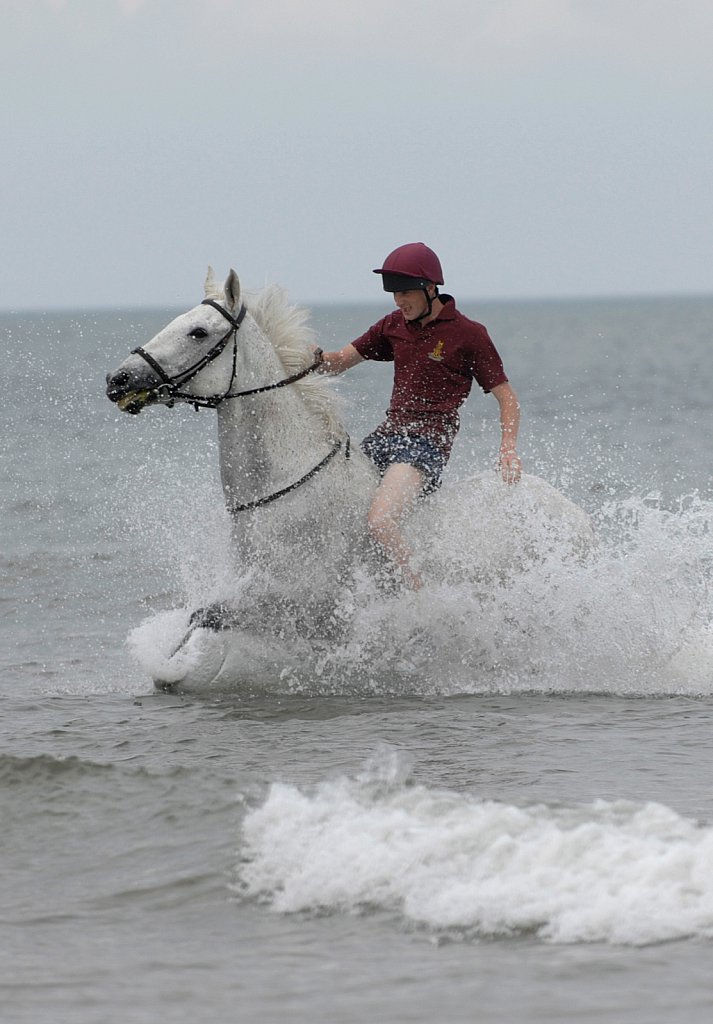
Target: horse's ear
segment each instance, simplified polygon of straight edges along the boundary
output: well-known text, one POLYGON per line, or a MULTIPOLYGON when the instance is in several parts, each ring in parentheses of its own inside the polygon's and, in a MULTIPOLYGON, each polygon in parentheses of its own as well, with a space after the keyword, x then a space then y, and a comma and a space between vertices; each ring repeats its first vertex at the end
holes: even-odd
POLYGON ((204 288, 205 298, 209 298, 216 299, 220 297, 220 287, 216 281, 214 271, 212 266, 208 266, 207 273, 204 284, 204 288))
POLYGON ((235 271, 231 268, 224 285, 224 299, 227 307, 232 312, 239 308, 241 300, 241 291, 239 278, 235 271))

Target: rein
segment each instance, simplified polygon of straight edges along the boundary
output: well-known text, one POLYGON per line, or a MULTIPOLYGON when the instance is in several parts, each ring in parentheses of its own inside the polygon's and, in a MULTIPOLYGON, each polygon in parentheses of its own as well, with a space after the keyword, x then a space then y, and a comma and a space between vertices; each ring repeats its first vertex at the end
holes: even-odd
MULTIPOLYGON (((133 349, 131 354, 139 355, 154 371, 163 383, 153 391, 157 393, 164 392, 169 396, 168 407, 173 406, 175 399, 183 399, 193 405, 196 411, 200 408, 216 409, 225 400, 256 395, 287 386, 300 380, 316 370, 322 361, 322 349, 316 349, 314 362, 305 369, 288 377, 264 386, 236 392, 231 390, 236 375, 237 359, 237 333, 247 313, 246 305, 242 303, 237 317, 233 317, 223 306, 211 299, 204 299, 201 304, 212 306, 229 322, 230 328, 202 358, 187 369, 173 377, 167 374, 161 365, 142 346, 133 349), (223 352, 232 336, 233 342, 233 359, 231 376, 227 391, 221 395, 210 397, 193 396, 179 390, 223 352)), ((295 490, 312 478, 333 459, 340 449, 344 447, 346 460, 350 458, 350 440, 347 434, 345 441, 339 440, 321 462, 296 482, 272 494, 244 504, 232 505, 229 510, 231 514, 258 508, 268 504, 295 490)))
POLYGON ((264 506, 276 500, 297 489, 313 477, 330 462, 344 445, 346 459, 350 459, 350 439, 347 434, 345 441, 339 440, 321 462, 297 481, 280 490, 262 498, 243 504, 231 505, 228 510, 231 514, 254 509, 264 506))

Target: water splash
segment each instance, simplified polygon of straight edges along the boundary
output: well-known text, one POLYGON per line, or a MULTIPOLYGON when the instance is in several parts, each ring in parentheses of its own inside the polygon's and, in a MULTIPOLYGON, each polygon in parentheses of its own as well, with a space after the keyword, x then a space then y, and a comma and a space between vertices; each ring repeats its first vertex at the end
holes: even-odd
MULTIPOLYGON (((201 533, 199 554, 193 549, 191 573, 182 570, 187 608, 152 617, 131 634, 135 656, 153 677, 200 687, 237 688, 251 692, 422 694, 538 692, 594 692, 624 694, 713 693, 713 635, 711 631, 710 588, 713 571, 713 503, 692 494, 672 509, 663 507, 654 494, 605 503, 588 519, 535 477, 525 486, 509 491, 492 483, 447 489, 425 508, 414 528, 426 539, 417 552, 428 585, 420 592, 385 593, 364 566, 336 590, 332 604, 309 636, 292 629, 282 606, 260 604, 264 581, 254 565, 237 578, 228 576, 227 533, 214 512, 210 531, 201 533), (216 578, 222 592, 243 606, 258 609, 263 628, 197 636, 182 654, 183 662, 161 668, 187 627, 190 611, 216 592, 216 578)), ((179 535, 174 522, 173 532, 162 531, 164 545, 179 535)), ((186 521, 195 525, 195 512, 186 510, 186 521)))

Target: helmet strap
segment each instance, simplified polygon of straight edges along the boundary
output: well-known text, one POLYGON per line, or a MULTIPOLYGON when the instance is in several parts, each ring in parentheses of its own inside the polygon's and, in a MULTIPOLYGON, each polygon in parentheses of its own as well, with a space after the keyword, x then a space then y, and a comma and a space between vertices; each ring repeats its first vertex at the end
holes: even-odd
POLYGON ((427 310, 418 317, 413 318, 413 321, 419 322, 431 316, 433 302, 439 295, 438 287, 436 284, 434 297, 430 295, 427 287, 422 288, 427 304, 427 310))

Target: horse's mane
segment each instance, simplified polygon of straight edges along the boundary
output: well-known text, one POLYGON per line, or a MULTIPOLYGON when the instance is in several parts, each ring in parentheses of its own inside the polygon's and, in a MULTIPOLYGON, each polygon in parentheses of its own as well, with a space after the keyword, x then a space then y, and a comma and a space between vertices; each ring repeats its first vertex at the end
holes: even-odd
MULTIPOLYGON (((274 347, 288 375, 304 369, 312 355, 315 333, 310 326, 308 310, 290 304, 285 289, 278 285, 270 285, 259 291, 245 292, 243 297, 248 310, 274 347)), ((330 432, 339 433, 343 429, 340 412, 334 393, 327 379, 316 374, 310 374, 294 385, 299 389, 307 405, 324 420, 330 432)))

